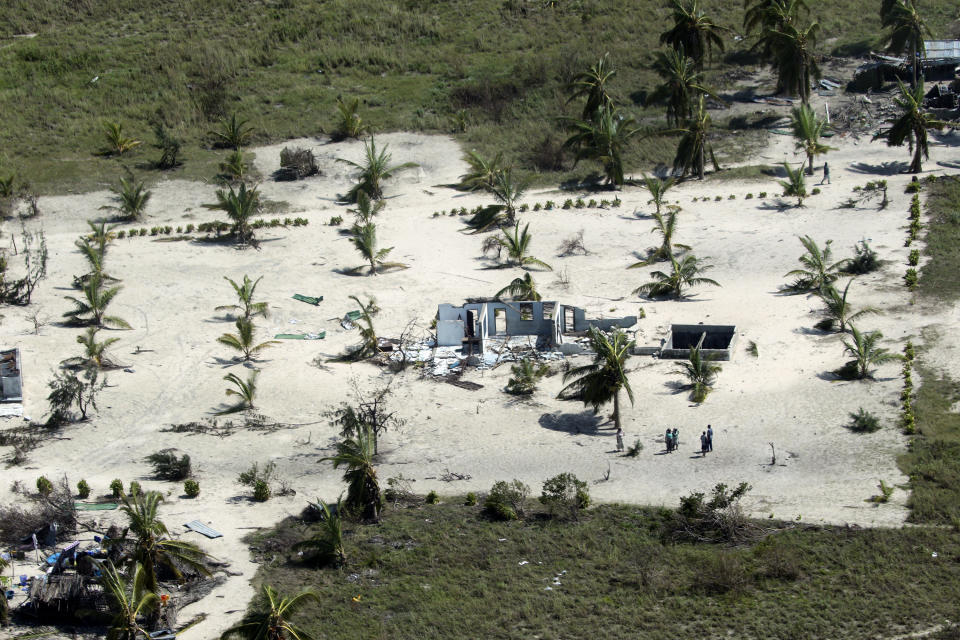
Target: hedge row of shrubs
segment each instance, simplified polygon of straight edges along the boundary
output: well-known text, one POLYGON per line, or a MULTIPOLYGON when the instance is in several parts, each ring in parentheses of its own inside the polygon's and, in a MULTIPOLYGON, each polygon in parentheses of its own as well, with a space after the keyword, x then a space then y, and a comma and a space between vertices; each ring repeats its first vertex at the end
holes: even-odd
MULTIPOLYGON (((561 209, 567 210, 572 209, 599 208, 603 209, 620 207, 622 202, 617 196, 613 201, 604 199, 599 201, 592 199, 586 201, 581 198, 565 200, 559 207, 554 201, 549 200, 544 203, 537 202, 531 205, 525 203, 520 205, 517 210, 521 212, 561 209)), ((465 207, 453 208, 448 211, 444 210, 435 211, 431 217, 435 218, 445 216, 460 216, 475 215, 481 212, 485 207, 481 204, 471 209, 465 207)))
MULTIPOLYGON (((232 225, 221 220, 196 224, 190 223, 184 226, 156 226, 149 228, 143 227, 138 229, 122 230, 117 231, 115 236, 119 239, 149 236, 169 235, 174 234, 181 235, 195 233, 214 233, 219 234, 228 231, 232 225)), ((250 227, 254 229, 284 227, 293 227, 306 226, 310 223, 308 218, 292 218, 257 219, 250 223, 250 227)))
POLYGON ((916 430, 915 418, 912 408, 913 389, 912 374, 912 367, 915 355, 914 346, 909 340, 904 348, 904 358, 903 369, 904 385, 901 395, 901 425, 905 433, 909 435, 914 434, 916 430))
MULTIPOLYGON (((910 211, 910 225, 908 229, 908 236, 905 242, 905 247, 910 247, 914 241, 918 238, 921 227, 920 217, 921 211, 919 196, 915 192, 911 200, 910 211)), ((910 252, 908 258, 909 268, 907 269, 904 277, 904 281, 906 285, 911 291, 915 290, 919 280, 917 269, 915 268, 919 261, 919 250, 915 249, 910 252)))

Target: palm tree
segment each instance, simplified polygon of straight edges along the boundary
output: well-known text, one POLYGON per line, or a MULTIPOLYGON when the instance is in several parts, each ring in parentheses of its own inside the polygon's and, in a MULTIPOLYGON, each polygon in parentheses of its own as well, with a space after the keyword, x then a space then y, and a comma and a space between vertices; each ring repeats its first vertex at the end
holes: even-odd
POLYGON ((866 307, 853 313, 851 306, 847 301, 848 292, 853 279, 847 282, 842 294, 831 284, 826 284, 819 290, 819 294, 825 305, 824 313, 826 317, 815 326, 824 330, 833 330, 835 326, 839 332, 845 332, 851 323, 868 314, 876 314, 880 311, 873 307, 866 307))
POLYGON ((121 124, 114 122, 104 122, 105 136, 107 143, 107 147, 103 155, 114 155, 119 156, 142 144, 142 141, 132 138, 124 136, 121 124))
POLYGON ((648 98, 647 105, 665 101, 667 105, 666 115, 668 126, 682 126, 693 116, 693 101, 700 94, 705 94, 719 100, 715 91, 704 83, 703 75, 698 69, 694 60, 686 56, 682 48, 679 50, 669 49, 663 52, 658 52, 653 68, 664 81, 648 98))
POLYGON ((292 622, 291 618, 310 601, 320 605, 320 597, 311 590, 307 589, 292 597, 281 597, 271 586, 264 584, 262 589, 264 598, 261 605, 247 612, 240 622, 228 629, 220 636, 221 640, 237 637, 243 640, 313 640, 313 636, 292 622))
MULTIPOLYGON (((705 108, 703 94, 699 99, 698 107, 693 116, 688 122, 686 127, 672 131, 682 133, 673 164, 673 171, 683 176, 694 172, 700 180, 704 179, 706 158, 709 153, 715 170, 719 170, 712 148, 708 141, 708 136, 711 124, 711 119, 705 108)), ((664 133, 672 133, 670 130, 664 133)))
POLYGON ((96 342, 96 335, 101 328, 95 326, 91 326, 86 329, 85 333, 77 336, 76 341, 84 347, 83 355, 64 360, 63 365, 70 367, 91 367, 99 369, 117 368, 117 365, 106 356, 106 349, 120 340, 117 338, 109 338, 101 342, 96 342))
POLYGON ((255 344, 254 333, 255 335, 255 326, 250 318, 241 317, 236 319, 235 324, 237 330, 237 334, 227 333, 222 334, 216 341, 238 351, 242 352, 244 361, 250 361, 257 353, 278 343, 276 340, 270 340, 259 344, 255 344))
POLYGON ((374 447, 374 437, 369 427, 365 425, 351 437, 337 443, 335 456, 322 458, 322 461, 331 461, 335 470, 344 465, 347 469, 342 477, 348 485, 345 507, 357 513, 364 520, 378 522, 382 503, 379 484, 373 462, 375 454, 374 447))
POLYGON ((149 640, 149 631, 140 623, 140 619, 151 614, 159 604, 159 596, 149 588, 147 572, 141 564, 135 563, 132 577, 128 580, 121 576, 110 561, 99 564, 101 577, 100 582, 110 599, 110 607, 114 615, 107 636, 107 640, 135 640, 139 637, 149 640))
POLYGON ((230 231, 242 245, 253 241, 254 235, 253 230, 250 225, 250 218, 260 211, 260 199, 257 187, 248 189, 245 183, 241 183, 237 191, 230 185, 229 191, 222 189, 217 190, 216 195, 218 202, 214 204, 203 204, 207 209, 224 211, 233 223, 230 231))
POLYGON ((219 163, 218 167, 220 172, 217 176, 218 181, 224 184, 230 185, 243 182, 249 173, 249 167, 246 154, 242 150, 238 149, 231 152, 223 162, 219 163))
POLYGON ((818 119, 812 108, 805 104, 793 109, 791 113, 791 125, 796 149, 805 151, 808 160, 807 175, 813 175, 814 171, 813 166, 815 157, 835 149, 821 143, 820 139, 825 129, 829 126, 824 119, 818 119))
POLYGON ((646 259, 629 266, 628 269, 640 268, 661 260, 670 260, 675 254, 674 249, 691 250, 690 246, 682 244, 674 244, 672 239, 676 229, 679 207, 671 206, 665 216, 658 213, 652 214, 656 224, 652 232, 661 234, 662 238, 661 246, 656 249, 652 249, 646 259))
POLYGON ((372 223, 361 225, 355 225, 351 230, 351 242, 364 259, 369 263, 369 269, 368 276, 376 275, 380 270, 389 269, 400 269, 408 267, 403 263, 386 261, 386 257, 391 253, 394 247, 379 249, 376 232, 376 225, 372 223))
POLYGON ((331 510, 323 500, 318 499, 317 503, 309 503, 315 508, 319 508, 322 515, 320 531, 313 537, 294 544, 293 549, 298 551, 303 550, 315 551, 322 560, 331 560, 335 566, 342 566, 346 560, 342 528, 342 520, 341 515, 343 506, 342 497, 336 502, 336 511, 331 510))
POLYGON ((596 64, 587 70, 576 75, 568 87, 572 92, 567 101, 568 103, 578 98, 584 97, 586 98, 582 112, 582 120, 590 119, 596 111, 612 107, 612 100, 606 89, 606 85, 616 72, 609 61, 609 54, 605 53, 596 64))
POLYGON ((666 194, 677 182, 676 178, 669 178, 665 180, 655 176, 648 176, 642 172, 643 185, 650 191, 651 199, 647 202, 655 204, 656 210, 656 214, 660 215, 662 206, 664 204, 666 194))
POLYGON ((226 396, 236 396, 240 399, 237 404, 226 409, 216 412, 216 415, 226 415, 255 409, 254 404, 257 389, 256 382, 259 371, 253 369, 245 382, 235 374, 231 373, 227 374, 223 379, 232 384, 236 388, 228 388, 224 391, 226 396))
POLYGON ((487 189, 503 209, 503 213, 506 221, 511 222, 515 219, 517 202, 521 199, 528 187, 529 181, 515 177, 512 168, 510 167, 495 171, 490 187, 487 189))
POLYGON ((714 46, 722 53, 725 49, 721 33, 728 30, 716 24, 703 11, 698 0, 692 0, 688 3, 677 0, 671 0, 673 7, 674 27, 660 35, 660 44, 666 44, 678 51, 685 51, 694 61, 698 69, 702 67, 704 58, 712 54, 712 50, 714 46))
POLYGON ((120 510, 127 516, 129 531, 135 538, 131 561, 142 566, 143 574, 143 588, 152 593, 158 593, 158 582, 156 572, 158 566, 164 566, 179 579, 183 577, 181 568, 186 567, 205 575, 211 575, 203 564, 208 555, 196 545, 189 542, 170 538, 166 525, 157 517, 158 505, 164 500, 160 492, 151 491, 128 496, 123 494, 120 510))
POLYGON ((224 279, 230 283, 237 296, 239 304, 225 305, 216 307, 215 311, 231 310, 243 310, 243 319, 250 320, 257 316, 261 316, 265 318, 269 317, 268 302, 254 302, 253 299, 257 285, 262 280, 262 276, 253 281, 245 274, 241 285, 224 275, 224 279))
POLYGON ((881 26, 886 29, 883 38, 888 52, 899 55, 908 50, 912 76, 911 87, 916 87, 918 82, 918 72, 919 60, 917 56, 925 53, 925 37, 932 37, 932 32, 919 14, 917 7, 917 0, 884 0, 881 5, 881 26))
POLYGON ((807 252, 799 258, 802 268, 790 271, 785 276, 794 276, 796 280, 785 288, 795 292, 817 291, 832 283, 838 279, 842 268, 847 264, 848 260, 841 260, 831 264, 832 252, 831 245, 833 240, 828 240, 822 250, 810 236, 797 237, 807 252))
POLYGON ((712 265, 701 263, 694 255, 688 254, 678 261, 675 256, 670 256, 671 266, 670 274, 659 271, 655 271, 650 274, 655 280, 639 287, 632 292, 636 294, 647 294, 650 298, 670 296, 679 299, 684 297, 684 288, 704 285, 721 286, 717 281, 699 275, 712 268, 712 265))
POLYGON ((92 277, 99 277, 103 282, 110 281, 115 282, 119 280, 105 273, 104 268, 105 248, 99 246, 87 238, 80 238, 75 241, 75 245, 87 261, 90 271, 86 274, 80 277, 75 277, 74 282, 75 286, 82 287, 92 277))
POLYGON ((635 343, 621 329, 616 329, 609 336, 595 327, 589 327, 588 334, 591 347, 595 354, 593 362, 570 370, 564 374, 563 380, 566 384, 557 398, 579 400, 586 405, 591 405, 596 414, 601 406, 612 400, 614 407, 612 418, 617 429, 621 428, 620 402, 619 395, 621 389, 625 389, 632 406, 634 398, 629 382, 626 369, 626 362, 635 343))
POLYGON ((483 189, 488 191, 492 189, 495 175, 503 169, 502 153, 497 153, 492 160, 488 161, 475 150, 471 150, 467 154, 466 160, 469 166, 469 172, 460 176, 459 188, 472 191, 483 189))
POLYGON ((633 118, 623 116, 611 105, 596 109, 589 119, 564 119, 572 131, 572 135, 565 141, 564 146, 575 151, 575 164, 584 159, 597 160, 603 167, 606 183, 616 189, 624 184, 624 178, 622 154, 626 145, 639 131, 633 118))
POLYGON ((511 394, 516 395, 531 395, 536 391, 537 385, 540 379, 549 373, 550 368, 547 364, 539 363, 532 358, 525 357, 520 360, 518 364, 511 366, 511 375, 506 386, 506 391, 511 394))
POLYGON ((255 131, 254 127, 248 125, 249 120, 240 120, 235 112, 229 119, 222 118, 219 124, 219 130, 209 131, 210 135, 214 137, 215 141, 214 146, 222 148, 232 148, 238 151, 247 144, 255 131))
POLYGON ((347 209, 356 216, 356 225, 364 225, 372 222, 375 217, 387 206, 385 200, 372 200, 364 190, 357 193, 357 209, 347 209))
POLYGON ((815 52, 820 25, 815 21, 805 28, 799 27, 792 22, 785 22, 781 30, 769 31, 770 46, 773 52, 772 64, 778 76, 778 87, 792 95, 797 95, 803 104, 808 104, 812 79, 820 79, 820 70, 816 61, 815 52))
POLYGON ((87 223, 91 231, 89 235, 85 239, 96 247, 104 255, 107 248, 113 241, 116 237, 114 230, 116 226, 107 227, 105 221, 96 222, 88 219, 87 223))
POLYGON ((521 232, 518 221, 517 222, 512 233, 505 231, 500 239, 500 243, 507 253, 508 259, 511 263, 525 269, 531 266, 537 266, 552 271, 552 267, 546 263, 528 254, 532 236, 528 231, 529 227, 529 223, 527 223, 521 232))
POLYGON ((362 164, 344 159, 336 160, 349 165, 360 171, 358 183, 352 187, 344 197, 344 201, 353 203, 357 202, 359 192, 364 191, 372 200, 379 200, 383 198, 383 182, 393 177, 395 173, 401 170, 418 166, 415 162, 409 162, 394 166, 390 166, 392 155, 387 152, 388 145, 384 145, 383 150, 377 151, 373 135, 365 145, 365 160, 362 164))
POLYGON ((113 204, 100 207, 101 210, 111 210, 119 212, 124 219, 131 220, 136 220, 141 218, 152 194, 145 186, 143 181, 137 182, 133 174, 128 170, 128 177, 120 177, 118 185, 110 188, 113 204))
POLYGON ((851 325, 850 329, 852 342, 843 339, 844 353, 853 356, 853 360, 847 362, 840 372, 843 377, 849 377, 861 380, 872 376, 872 368, 886 363, 904 359, 900 354, 891 353, 885 348, 877 346, 878 342, 883 338, 882 332, 876 331, 862 333, 855 327, 851 325))
POLYGON ((357 98, 347 101, 337 98, 336 111, 335 115, 336 119, 335 131, 331 137, 334 141, 340 141, 349 138, 359 139, 362 136, 369 130, 368 126, 363 124, 362 120, 358 113, 359 107, 359 99, 357 98))
POLYGON ((356 296, 352 295, 348 297, 359 307, 360 315, 355 322, 360 334, 361 342, 359 346, 338 357, 334 358, 335 361, 343 361, 350 362, 362 360, 380 354, 379 339, 374 326, 373 317, 380 311, 374 298, 370 297, 365 305, 356 296))
MULTIPOLYGON (((758 53, 762 59, 776 67, 777 33, 782 33, 788 24, 796 24, 800 18, 801 12, 806 13, 810 10, 804 0, 755 0, 754 5, 749 5, 751 0, 745 0, 744 28, 747 33, 760 32, 757 41, 750 50, 758 53)), ((780 93, 786 90, 779 76, 776 91, 780 93)))
POLYGON ((82 288, 83 298, 68 296, 64 297, 75 305, 74 309, 62 315, 76 323, 98 327, 109 326, 127 329, 132 328, 126 321, 117 316, 106 315, 106 309, 121 289, 120 285, 108 288, 103 286, 103 280, 101 276, 92 274, 82 288))
POLYGON ((940 130, 947 126, 945 122, 938 120, 923 112, 924 86, 923 81, 911 90, 898 81, 901 95, 894 99, 901 112, 898 116, 888 119, 890 127, 879 132, 874 138, 885 138, 888 146, 902 146, 906 142, 910 151, 914 154, 908 172, 917 173, 922 172, 922 158, 929 158, 928 130, 940 130))
POLYGON ((685 376, 692 391, 691 398, 695 403, 702 403, 706 398, 716 380, 717 375, 721 370, 720 366, 712 363, 712 358, 703 355, 700 347, 690 347, 688 361, 681 363, 681 367, 677 372, 685 376))
POLYGON ((515 278, 508 285, 496 293, 495 297, 499 300, 508 297, 514 300, 531 301, 540 301, 542 298, 530 273, 529 272, 520 277, 515 278))
POLYGON ((782 195, 786 197, 798 197, 797 207, 803 207, 803 199, 807 196, 805 180, 802 165, 795 170, 791 168, 787 162, 783 162, 783 167, 787 176, 787 180, 778 181, 784 190, 782 195))

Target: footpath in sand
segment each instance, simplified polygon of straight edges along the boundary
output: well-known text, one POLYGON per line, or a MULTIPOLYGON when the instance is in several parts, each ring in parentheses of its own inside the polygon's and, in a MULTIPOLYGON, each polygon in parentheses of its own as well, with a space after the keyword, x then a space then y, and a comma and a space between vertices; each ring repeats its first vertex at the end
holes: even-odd
MULTIPOLYGON (((363 264, 347 238, 326 223, 334 214, 352 218, 335 200, 350 187, 351 171, 334 158, 360 159, 361 144, 298 140, 256 150, 256 168, 269 176, 284 145, 314 149, 324 175, 293 183, 263 182, 263 196, 290 204, 283 216, 309 218, 308 227, 264 229, 259 250, 189 241, 167 242, 148 237, 118 240, 109 248, 106 271, 122 279, 123 289, 110 309, 134 327, 115 333, 114 358, 132 370, 111 372, 95 418, 69 427, 31 453, 29 463, 5 471, 0 500, 14 500, 12 480, 32 488, 37 476, 83 478, 101 495, 114 477, 165 493, 161 516, 172 530, 231 564, 232 576, 201 602, 185 608, 181 620, 205 611, 209 619, 182 635, 187 640, 210 637, 238 619, 253 593, 249 581, 256 572, 243 537, 301 510, 308 499, 335 500, 343 489, 340 473, 321 461, 338 435, 323 413, 350 396, 354 383, 367 390, 388 383, 405 427, 382 437, 381 479, 403 474, 417 491, 449 495, 486 490, 497 480, 519 478, 537 490, 544 479, 567 470, 588 481, 597 500, 675 506, 682 495, 744 480, 753 486, 747 507, 758 516, 889 527, 904 523, 907 493, 897 488, 889 505, 868 504, 880 480, 896 485, 906 480, 894 461, 906 442, 895 427, 901 378, 898 364, 882 366, 873 382, 835 382, 827 373, 845 362, 840 336, 813 330, 822 305, 816 297, 779 292, 803 251, 796 237, 810 234, 820 245, 830 238, 836 259, 851 256, 854 244, 865 238, 885 262, 882 270, 856 279, 849 293, 855 307, 876 306, 883 312, 859 321, 863 329, 883 331, 886 346, 897 352, 928 325, 956 326, 954 309, 917 309, 904 285, 909 196, 904 194, 906 150, 837 136, 828 157, 834 179, 801 208, 779 207, 777 181, 689 181, 671 190, 669 198, 682 207, 676 239, 715 267, 707 274, 723 286, 697 288, 687 301, 650 301, 630 294, 655 269, 625 269, 656 242, 645 189, 627 187, 620 208, 525 212, 519 217, 533 235, 532 254, 554 266, 554 272, 532 271, 544 298, 583 307, 591 318, 646 314, 636 327, 638 344, 658 344, 671 323, 735 324, 738 346, 705 404, 695 405, 676 388, 678 362, 637 356, 630 360, 634 406, 623 400, 625 441, 645 446, 637 459, 616 455, 612 426, 577 404, 555 400, 562 376, 547 377, 529 402, 502 393, 510 372, 508 365, 464 375, 484 387, 474 392, 438 382, 412 368, 396 376, 369 364, 311 364, 356 343, 356 332, 342 329, 338 319, 355 306, 347 296, 374 296, 382 310, 375 323, 382 336, 396 336, 414 318, 425 337, 438 304, 493 294, 522 272, 517 269, 492 269, 481 253, 482 235, 464 234, 462 217, 432 217, 432 212, 489 203, 488 197, 448 189, 465 170, 461 149, 450 138, 391 133, 376 139, 393 154, 393 161, 419 163, 388 186, 388 205, 377 221, 379 238, 408 269, 372 277, 345 276, 336 270, 363 264), (264 276, 256 292, 273 310, 269 320, 259 320, 261 340, 282 332, 328 332, 323 341, 285 341, 263 353, 257 410, 287 427, 272 431, 239 431, 227 437, 161 432, 170 425, 201 420, 223 405, 226 373, 247 373, 215 339, 234 325, 216 306, 233 303, 233 292, 222 276, 238 278, 264 276), (189 454, 203 493, 195 501, 181 497, 182 485, 151 480, 144 456, 171 446, 189 454), (272 461, 297 494, 255 504, 235 479, 252 464, 272 461), (890 181, 889 207, 838 208, 855 186, 880 178, 890 181), (842 427, 860 406, 880 416, 884 429, 859 436, 842 427), (557 246, 582 228, 589 255, 558 258, 557 246), (214 541, 184 530, 182 524, 197 518, 225 534, 214 541), (714 452, 700 458, 698 436, 708 423, 715 429, 714 452), (682 446, 672 454, 663 454, 663 430, 679 427, 682 446), (293 293, 325 296, 318 308, 290 299, 293 293), (470 477, 444 483, 446 471, 470 477), (745 351, 749 342, 757 343, 759 358, 745 351), (777 450, 777 465, 770 465, 771 442, 777 450)), ((26 415, 38 421, 46 410, 47 383, 60 360, 78 353, 77 329, 58 326, 73 277, 85 271, 73 242, 108 199, 106 192, 41 198, 41 219, 50 250, 49 273, 28 309, 5 308, 1 344, 22 349, 26 415), (36 336, 29 318, 37 308, 50 321, 36 336)), ((200 205, 215 201, 213 185, 171 180, 156 186, 144 226, 194 224, 217 217, 200 205)), ((800 162, 789 136, 772 136, 769 147, 750 163, 800 162)), ((538 189, 523 198, 528 203, 609 196, 538 189)), ((933 145, 925 173, 944 173, 935 161, 949 159, 954 138, 948 134, 933 145)), ((103 512, 101 523, 120 517, 117 512, 103 512)))

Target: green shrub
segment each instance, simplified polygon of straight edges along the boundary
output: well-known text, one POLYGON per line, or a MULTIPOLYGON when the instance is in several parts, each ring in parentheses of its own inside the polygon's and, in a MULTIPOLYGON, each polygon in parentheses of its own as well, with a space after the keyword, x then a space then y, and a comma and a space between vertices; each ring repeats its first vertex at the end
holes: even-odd
POLYGON ((192 223, 190 223, 186 225, 185 232, 188 233, 192 233, 195 229, 195 225, 192 223))
POLYGON ((119 499, 122 495, 124 491, 123 484, 122 480, 118 479, 111 480, 109 487, 111 491, 113 499, 119 499))
POLYGON ((425 502, 428 504, 435 504, 439 503, 439 497, 436 491, 431 490, 425 497, 425 502))
POLYGON ((620 207, 622 203, 618 196, 612 201, 611 206, 615 208, 620 207))
POLYGON ((129 494, 132 496, 138 495, 142 493, 142 487, 138 481, 131 481, 129 484, 129 494))
POLYGON ((343 221, 343 217, 338 215, 331 217, 328 223, 329 226, 339 226, 343 221))
POLYGON ((881 428, 878 417, 860 407, 856 413, 849 413, 850 421, 846 426, 852 431, 859 433, 870 433, 878 431, 881 428))
POLYGON ((257 479, 254 484, 253 493, 253 499, 258 502, 266 502, 271 496, 271 490, 268 483, 261 479, 257 479))
POLYGON ((581 209, 586 207, 585 203, 583 199, 582 198, 578 198, 575 202, 574 206, 576 207, 574 208, 581 209))
POLYGON ((91 489, 88 483, 82 478, 77 485, 78 497, 81 499, 87 499, 90 495, 91 489))
POLYGON ((919 262, 920 254, 918 249, 914 249, 910 251, 908 258, 908 264, 911 266, 917 266, 919 262))
POLYGON ((920 192, 922 188, 920 181, 912 181, 907 184, 905 189, 905 193, 911 194, 915 194, 920 192))
POLYGON ((753 193, 747 193, 745 197, 745 199, 753 199, 754 196, 753 193))
POLYGON ((191 463, 189 455, 183 454, 180 458, 176 454, 176 449, 171 448, 162 450, 150 455, 145 460, 152 465, 155 477, 162 479, 174 481, 182 480, 190 476, 191 472, 191 463))
POLYGON ((860 240, 854 247, 854 257, 849 260, 847 264, 843 269, 846 273, 857 274, 864 274, 872 272, 876 270, 880 267, 880 261, 877 254, 868 244, 865 240, 860 240))
POLYGON ((638 457, 640 453, 644 448, 642 443, 638 438, 632 446, 628 447, 624 455, 627 457, 638 457))
POLYGON ((571 199, 566 199, 562 205, 562 209, 569 209, 573 208, 573 200, 571 199))
POLYGON ((192 498, 199 496, 200 492, 200 488, 199 484, 196 480, 192 479, 187 479, 184 483, 184 491, 187 497, 192 498))
POLYGON ((551 210, 555 208, 555 203, 551 200, 547 200, 544 206, 545 211, 546 210, 551 210))
POLYGON ((818 195, 821 193, 821 189, 817 187, 814 187, 811 191, 811 195, 816 196, 814 195, 818 195))
POLYGON ((907 361, 904 366, 906 370, 909 365, 909 363, 913 361, 915 357, 915 350, 912 341, 908 341, 904 348, 904 355, 907 361))
POLYGON ((541 209, 542 208, 540 203, 538 202, 536 203, 535 203, 533 207, 533 211, 540 211, 541 209))
POLYGON ((915 268, 908 268, 904 277, 905 284, 910 290, 914 290, 918 283, 918 276, 917 272, 915 268))
POLYGON ((718 195, 714 197, 714 201, 717 202, 722 201, 722 196, 718 195))
POLYGON ((473 492, 466 493, 464 505, 469 506, 475 506, 477 503, 477 495, 473 492))
POLYGON ((590 499, 587 484, 579 479, 572 473, 564 472, 545 481, 539 501, 546 506, 553 516, 568 517, 576 520, 581 509, 585 509, 590 505, 590 499))
POLYGON ((51 481, 44 476, 39 476, 36 481, 36 487, 39 494, 43 496, 48 496, 52 493, 53 489, 53 485, 51 481))
POLYGON ((597 206, 597 201, 594 199, 590 199, 587 204, 588 209, 589 208, 596 208, 597 206))
POLYGON ((735 200, 736 198, 735 194, 731 194, 728 196, 728 200, 735 200))
POLYGON ((894 487, 886 484, 883 480, 880 480, 878 487, 881 493, 877 495, 872 496, 868 501, 876 503, 887 503, 894 491, 894 487))
POLYGON ((126 236, 126 232, 125 230, 121 230, 117 232, 117 237, 118 239, 122 239, 126 236))
POLYGON ((767 196, 767 192, 759 192, 759 198, 766 198, 767 196))
POLYGON ((529 487, 520 481, 515 479, 511 482, 499 481, 494 484, 484 503, 484 508, 488 515, 499 520, 515 520, 523 517, 525 513, 524 507, 530 491, 529 487))
POLYGON ((529 211, 529 205, 525 203, 521 205, 520 206, 518 210, 521 213, 529 211))

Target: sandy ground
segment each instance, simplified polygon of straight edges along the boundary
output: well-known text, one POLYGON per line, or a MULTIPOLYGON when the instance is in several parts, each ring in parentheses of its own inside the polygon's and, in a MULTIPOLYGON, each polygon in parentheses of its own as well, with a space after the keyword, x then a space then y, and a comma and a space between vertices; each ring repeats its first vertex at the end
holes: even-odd
MULTIPOLYGON (((413 369, 396 377, 370 364, 313 366, 313 359, 339 353, 356 338, 335 320, 354 307, 348 295, 374 295, 383 310, 376 323, 381 336, 396 335, 414 318, 425 335, 439 303, 493 294, 521 271, 491 269, 479 250, 483 236, 463 234, 462 217, 431 217, 435 211, 490 202, 483 196, 448 189, 465 169, 460 148, 449 138, 390 133, 378 137, 397 161, 419 163, 388 186, 388 206, 378 221, 382 241, 410 269, 371 277, 345 276, 334 270, 362 264, 346 238, 324 223, 333 215, 351 216, 334 199, 349 188, 352 171, 334 158, 360 158, 360 144, 302 140, 255 150, 257 167, 266 175, 277 167, 280 148, 296 143, 316 151, 324 175, 295 183, 262 183, 264 196, 291 204, 288 215, 309 217, 309 227, 263 231, 260 250, 142 238, 118 240, 109 250, 106 271, 122 278, 124 288, 111 310, 131 323, 132 331, 115 331, 114 358, 133 369, 111 373, 95 419, 72 426, 31 454, 30 463, 4 471, 0 500, 13 500, 9 485, 16 479, 32 487, 37 476, 84 478, 102 495, 113 478, 136 479, 168 497, 161 515, 173 531, 232 564, 236 576, 181 614, 181 621, 205 611, 209 618, 183 635, 186 640, 210 637, 237 619, 253 593, 249 583, 255 572, 242 537, 302 509, 307 499, 335 500, 343 488, 339 473, 321 461, 337 435, 322 413, 349 396, 354 382, 365 389, 390 382, 405 426, 382 439, 381 479, 403 474, 420 493, 435 489, 443 496, 488 489, 495 480, 519 478, 538 491, 543 479, 567 470, 590 482, 595 499, 674 506, 682 494, 747 480, 753 487, 747 505, 756 515, 821 522, 895 526, 904 522, 907 493, 898 488, 888 505, 867 504, 880 479, 898 485, 906 480, 894 463, 906 440, 895 429, 900 365, 881 366, 875 382, 834 382, 825 373, 844 363, 840 336, 813 331, 821 304, 814 297, 781 295, 778 289, 803 252, 797 235, 832 241, 837 258, 852 255, 852 245, 865 237, 886 262, 881 271, 858 278, 850 290, 853 304, 878 306, 884 313, 861 320, 862 328, 881 330, 893 351, 924 329, 955 325, 956 310, 918 309, 903 284, 909 177, 895 173, 909 159, 906 150, 835 136, 829 156, 834 181, 802 209, 776 207, 776 198, 745 200, 746 193, 780 193, 776 181, 689 181, 670 192, 683 209, 676 239, 713 264, 721 288, 699 288, 685 301, 647 301, 629 293, 649 278, 646 270, 625 270, 639 252, 655 244, 646 190, 626 188, 621 209, 530 212, 520 215, 534 236, 533 253, 569 275, 569 288, 559 285, 556 273, 533 273, 545 297, 586 308, 589 316, 647 315, 636 328, 638 344, 657 344, 671 323, 736 324, 739 344, 705 404, 696 405, 675 388, 677 363, 636 356, 630 362, 635 404, 624 408, 625 440, 645 445, 638 459, 617 456, 610 424, 574 403, 555 400, 561 376, 548 377, 531 401, 517 401, 502 392, 510 367, 466 374, 484 387, 473 392, 420 377, 413 369), (285 342, 267 351, 259 362, 259 410, 291 427, 271 432, 240 431, 229 437, 160 433, 171 424, 200 420, 223 405, 226 372, 246 373, 216 338, 233 325, 215 306, 232 303, 233 293, 222 277, 242 278, 264 276, 257 293, 271 305, 272 317, 260 322, 262 338, 280 331, 328 331, 324 342, 285 342), (189 453, 203 493, 196 501, 181 497, 182 486, 151 480, 143 457, 167 446, 189 453), (255 504, 235 477, 252 463, 273 461, 298 494, 255 504), (837 209, 855 185, 887 177, 893 202, 886 208, 837 209), (854 435, 841 426, 859 406, 880 415, 886 428, 872 435, 854 435), (556 258, 559 242, 582 229, 590 255, 556 258), (226 535, 209 541, 180 525, 198 518, 226 535), (710 422, 715 430, 714 452, 701 459, 697 436, 710 422), (680 428, 681 450, 663 455, 663 429, 680 428), (317 308, 290 299, 297 292, 326 298, 317 308), (438 478, 447 471, 470 475, 469 480, 446 483, 438 478), (692 202, 692 197, 718 196, 722 202, 692 202), (745 352, 749 341, 758 344, 759 358, 745 352), (770 465, 770 442, 776 447, 777 465, 770 465)), ((3 345, 22 349, 26 415, 39 420, 46 410, 47 383, 59 361, 78 352, 77 329, 58 326, 73 276, 85 268, 72 243, 107 200, 107 192, 42 198, 42 224, 50 247, 50 272, 29 309, 6 308, 0 330, 3 345), (28 318, 37 307, 51 321, 35 336, 28 318)), ((199 205, 215 201, 213 185, 172 180, 155 187, 145 226, 195 223, 217 217, 199 205)), ((790 137, 773 135, 769 148, 750 163, 798 162, 790 137)), ((956 138, 948 136, 933 145, 928 171, 944 172, 934 161, 954 158, 956 138)), ((609 196, 542 190, 525 197, 533 202, 609 196)))

